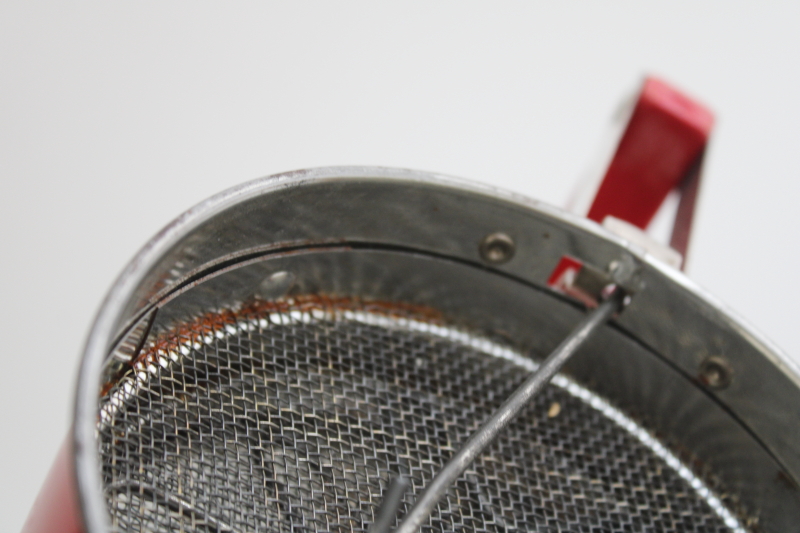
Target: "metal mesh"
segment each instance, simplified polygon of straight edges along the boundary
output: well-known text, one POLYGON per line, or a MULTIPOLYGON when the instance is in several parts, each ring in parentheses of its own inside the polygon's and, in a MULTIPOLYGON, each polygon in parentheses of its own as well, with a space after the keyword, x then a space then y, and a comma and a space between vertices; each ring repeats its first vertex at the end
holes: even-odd
MULTIPOLYGON (((139 357, 133 369, 105 394, 98 428, 105 492, 114 531, 367 531, 391 475, 401 473, 413 482, 399 514, 404 514, 415 496, 476 427, 526 377, 533 363, 511 350, 465 331, 444 326, 433 314, 343 300, 324 303, 299 301, 250 307, 243 311, 213 314, 163 335, 139 357)), ((606 403, 560 376, 467 472, 450 491, 422 531, 571 531, 594 532, 641 531, 728 531, 738 525, 706 488, 658 444, 652 445, 606 403)))

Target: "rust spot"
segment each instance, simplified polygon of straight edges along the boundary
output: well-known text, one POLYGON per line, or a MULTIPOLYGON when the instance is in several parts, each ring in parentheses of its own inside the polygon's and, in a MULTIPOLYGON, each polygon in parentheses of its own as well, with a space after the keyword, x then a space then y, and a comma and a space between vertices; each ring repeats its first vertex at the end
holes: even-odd
MULTIPOLYGON (((261 318, 270 313, 287 313, 291 311, 299 311, 306 312, 315 310, 330 311, 362 311, 391 317, 412 318, 431 323, 443 323, 441 312, 431 307, 400 302, 384 301, 316 294, 296 296, 272 301, 253 299, 245 303, 237 310, 227 309, 206 314, 190 321, 179 325, 161 334, 148 346, 144 347, 136 358, 128 364, 132 367, 154 363, 158 360, 158 355, 176 350, 180 345, 198 340, 229 325, 245 320, 261 318)), ((101 390, 101 397, 109 392, 115 383, 106 383, 101 390)))
POLYGON ((800 486, 798 484, 796 480, 795 480, 785 472, 781 470, 776 475, 777 480, 789 488, 795 491, 800 490, 800 486))
POLYGON ((114 379, 107 382, 101 387, 100 392, 100 397, 105 397, 119 380, 118 379, 114 379))

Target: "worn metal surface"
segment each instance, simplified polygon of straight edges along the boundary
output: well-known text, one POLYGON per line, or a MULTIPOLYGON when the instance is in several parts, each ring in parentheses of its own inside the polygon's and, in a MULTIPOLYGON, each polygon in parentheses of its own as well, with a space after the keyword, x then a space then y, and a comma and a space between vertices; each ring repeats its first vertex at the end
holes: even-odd
MULTIPOLYGON (((305 298, 286 303, 253 303, 235 312, 212 313, 161 335, 104 398, 99 426, 104 492, 114 531, 367 531, 391 476, 400 473, 412 482, 401 507, 405 509, 467 437, 533 370, 536 364, 509 347, 442 322, 424 308, 360 302, 352 299, 305 298)), ((426 531, 687 531, 743 531, 740 523, 708 485, 641 428, 601 398, 559 376, 460 477, 422 529, 426 531)))

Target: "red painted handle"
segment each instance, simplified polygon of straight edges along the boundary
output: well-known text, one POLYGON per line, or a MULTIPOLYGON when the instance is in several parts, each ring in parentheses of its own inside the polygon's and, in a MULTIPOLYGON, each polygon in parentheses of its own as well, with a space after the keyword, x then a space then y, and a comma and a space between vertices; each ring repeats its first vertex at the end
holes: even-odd
POLYGON ((682 194, 670 245, 685 256, 687 250, 702 159, 714 121, 713 115, 709 109, 658 79, 646 78, 630 119, 587 215, 591 219, 601 223, 609 215, 628 222, 642 229, 646 228, 671 190, 681 188, 682 194))
POLYGON ((60 448, 60 450, 54 463, 22 529, 22 533, 84 533, 78 499, 77 488, 73 466, 72 441, 70 434, 60 448))

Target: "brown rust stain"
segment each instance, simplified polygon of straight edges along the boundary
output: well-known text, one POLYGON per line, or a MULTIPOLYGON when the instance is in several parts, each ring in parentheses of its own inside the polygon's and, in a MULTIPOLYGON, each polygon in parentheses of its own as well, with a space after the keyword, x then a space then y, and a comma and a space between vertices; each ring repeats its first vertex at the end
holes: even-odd
POLYGON ((776 477, 777 480, 790 489, 794 491, 800 491, 800 487, 797 482, 797 481, 785 472, 781 470, 777 472, 776 477))
MULTIPOLYGON (((157 336, 153 342, 143 348, 137 357, 129 363, 130 367, 155 363, 160 355, 176 350, 185 343, 198 340, 223 328, 244 320, 258 319, 272 313, 287 313, 293 311, 309 312, 318 310, 325 311, 361 311, 390 317, 415 319, 427 322, 440 324, 444 322, 441 312, 431 307, 401 302, 377 300, 366 300, 362 298, 315 294, 296 296, 289 298, 271 301, 253 299, 246 302, 238 309, 226 309, 209 313, 180 324, 157 336)), ((118 382, 118 379, 104 384, 100 391, 100 396, 105 397, 118 382)))
POLYGON ((110 391, 119 381, 122 376, 121 375, 114 379, 113 379, 103 384, 100 390, 100 398, 105 397, 110 391))

